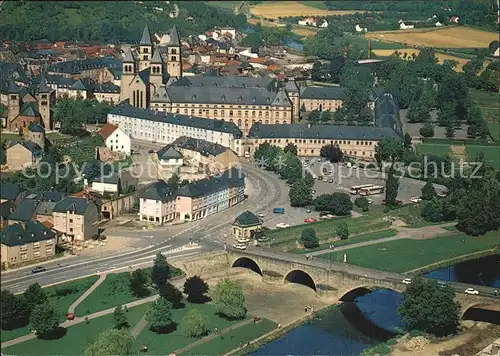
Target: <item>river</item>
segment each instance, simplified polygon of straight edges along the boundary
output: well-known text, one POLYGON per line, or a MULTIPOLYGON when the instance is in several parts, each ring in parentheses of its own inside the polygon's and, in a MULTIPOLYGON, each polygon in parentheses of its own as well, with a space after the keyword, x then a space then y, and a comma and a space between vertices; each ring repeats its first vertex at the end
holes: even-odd
POLYGON ((321 317, 293 329, 282 337, 271 342, 256 351, 253 355, 354 355, 358 355, 364 350, 387 340, 392 337, 394 328, 404 328, 403 324, 396 312, 398 306, 401 302, 401 297, 399 293, 385 289, 381 289, 371 293, 355 298, 354 302, 345 302, 337 308, 327 312, 321 317))

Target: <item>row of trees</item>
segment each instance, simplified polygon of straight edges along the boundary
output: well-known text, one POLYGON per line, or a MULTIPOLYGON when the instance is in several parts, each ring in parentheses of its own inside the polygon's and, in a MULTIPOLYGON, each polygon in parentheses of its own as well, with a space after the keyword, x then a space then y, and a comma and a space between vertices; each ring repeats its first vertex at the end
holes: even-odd
POLYGON ((54 120, 61 125, 60 129, 62 133, 74 135, 80 134, 83 127, 87 124, 101 124, 105 123, 107 119, 107 115, 112 108, 112 106, 106 102, 99 102, 94 99, 84 99, 80 98, 76 99, 63 97, 57 100, 54 106, 54 120))

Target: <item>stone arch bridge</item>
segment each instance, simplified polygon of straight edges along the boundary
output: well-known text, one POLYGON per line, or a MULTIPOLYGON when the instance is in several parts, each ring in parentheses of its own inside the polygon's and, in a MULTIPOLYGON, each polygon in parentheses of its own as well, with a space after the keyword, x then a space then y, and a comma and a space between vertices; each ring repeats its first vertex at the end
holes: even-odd
MULTIPOLYGON (((388 272, 319 259, 309 260, 302 256, 253 248, 245 251, 235 250, 228 250, 227 255, 229 267, 242 267, 250 269, 261 275, 264 281, 278 284, 291 283, 300 283, 313 289, 321 296, 326 296, 341 301, 350 300, 361 291, 381 288, 385 288, 400 292, 407 286, 401 282, 407 275, 388 272)), ((500 304, 500 298, 493 296, 492 289, 488 295, 468 295, 463 292, 469 286, 461 283, 450 283, 451 287, 457 292, 457 300, 461 303, 462 317, 469 308, 498 307, 500 304)))

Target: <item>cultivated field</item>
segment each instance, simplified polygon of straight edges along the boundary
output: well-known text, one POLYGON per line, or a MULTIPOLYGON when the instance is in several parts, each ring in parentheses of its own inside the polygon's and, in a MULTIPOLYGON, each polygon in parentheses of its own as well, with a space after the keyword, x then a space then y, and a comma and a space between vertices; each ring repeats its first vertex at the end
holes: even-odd
POLYGON ((294 26, 292 30, 295 33, 302 36, 306 37, 310 36, 314 36, 317 34, 318 30, 311 28, 298 26, 294 26))
MULTIPOLYGON (((410 48, 404 48, 402 49, 373 49, 372 51, 378 56, 385 57, 389 57, 397 51, 400 53, 400 57, 404 59, 404 53, 408 53, 406 58, 410 59, 413 54, 417 55, 420 53, 420 49, 410 48)), ((456 71, 462 71, 464 65, 470 61, 467 59, 450 55, 436 52, 435 54, 439 61, 439 63, 443 63, 446 60, 454 60, 458 62, 458 64, 455 68, 456 71)), ((484 68, 489 64, 489 60, 484 60, 484 68)))
POLYGON ((453 27, 430 29, 400 30, 398 31, 384 31, 368 33, 365 36, 369 38, 378 39, 391 42, 404 43, 408 45, 421 46, 440 48, 479 48, 488 47, 489 43, 499 38, 497 33, 483 31, 463 26, 453 26, 453 27))
POLYGON ((321 9, 303 4, 302 3, 290 1, 291 2, 268 2, 250 7, 251 13, 256 16, 260 16, 268 18, 288 17, 297 16, 316 16, 339 15, 345 15, 364 11, 358 10, 329 10, 321 9))

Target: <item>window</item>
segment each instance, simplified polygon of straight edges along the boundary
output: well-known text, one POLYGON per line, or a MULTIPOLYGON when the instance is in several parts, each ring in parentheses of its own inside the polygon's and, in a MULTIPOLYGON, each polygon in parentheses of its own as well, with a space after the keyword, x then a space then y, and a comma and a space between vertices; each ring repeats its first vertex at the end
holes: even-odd
POLYGON ((33 242, 33 248, 39 248, 40 247, 40 243, 39 242, 35 242, 34 244, 33 242))
POLYGON ((35 257, 39 257, 40 256, 40 252, 39 251, 35 251, 34 253, 33 251, 33 256, 35 257))
POLYGON ((171 50, 171 54, 177 54, 177 52, 175 48, 172 48, 171 50))
POLYGON ((73 228, 69 228, 69 232, 72 233, 73 232, 73 228))
POLYGON ((27 259, 27 254, 25 253, 23 254, 21 254, 20 258, 21 256, 21 260, 23 260, 27 259))
POLYGON ((52 248, 47 248, 46 251, 46 255, 52 255, 53 251, 52 248))
POLYGON ((143 47, 144 53, 148 53, 148 49, 146 46, 144 49, 143 47))
POLYGON ((47 240, 46 243, 47 246, 49 246, 53 244, 53 241, 51 240, 47 240))
POLYGON ((73 223, 73 219, 69 219, 69 222, 72 223, 73 223))
POLYGON ((21 251, 23 251, 27 250, 27 245, 22 245, 20 248, 21 251))
POLYGON ((176 56, 171 56, 170 60, 175 62, 176 60, 176 56))

